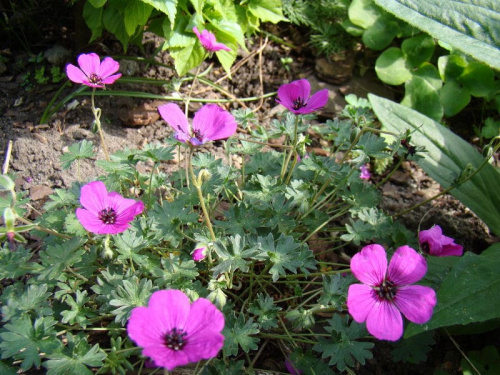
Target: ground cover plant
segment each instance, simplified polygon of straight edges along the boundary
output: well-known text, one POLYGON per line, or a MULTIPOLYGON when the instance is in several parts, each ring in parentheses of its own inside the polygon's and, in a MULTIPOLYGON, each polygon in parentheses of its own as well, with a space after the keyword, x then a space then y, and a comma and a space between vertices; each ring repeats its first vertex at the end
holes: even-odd
MULTIPOLYGON (((159 115, 172 132, 171 137, 150 143, 139 149, 122 149, 94 162, 106 172, 89 180, 81 179, 70 188, 55 190, 35 223, 27 219, 25 192, 15 190, 14 175, 1 174, 3 225, 1 229, 0 274, 3 280, 0 372, 7 374, 40 369, 48 374, 171 373, 186 365, 197 374, 229 374, 258 373, 271 355, 280 361, 275 373, 312 374, 354 373, 372 359, 376 341, 395 342, 393 360, 412 362, 425 359, 432 347, 434 331, 475 324, 472 329, 488 329, 498 318, 498 244, 477 255, 477 249, 465 249, 438 224, 412 232, 380 208, 380 189, 405 159, 416 161, 445 187, 476 212, 495 233, 499 233, 497 185, 498 171, 488 163, 499 147, 494 138, 484 151, 484 157, 434 121, 394 102, 371 95, 368 100, 349 95, 348 104, 337 118, 321 120, 315 114, 328 103, 328 90, 312 90, 307 78, 281 84, 276 94, 276 106, 282 106, 268 126, 261 125, 251 111, 239 108, 231 112, 216 103, 204 103, 192 116, 188 110, 192 91, 157 107, 159 115), (214 142, 223 144, 227 155, 242 154, 241 165, 234 165, 231 158, 215 158, 206 146, 214 142), (312 128, 331 148, 326 156, 309 151, 312 128), (375 164, 393 161, 397 160, 376 183, 373 177, 375 164), (161 169, 164 164, 183 155, 177 171, 167 174, 161 169), (26 244, 26 233, 41 239, 38 250, 26 244), (152 164, 151 173, 141 173, 140 162, 152 164)), ((98 96, 121 80, 118 63, 113 58, 87 52, 66 67, 66 74, 78 92, 88 94, 96 132, 100 133, 100 145, 82 139, 61 156, 64 166, 78 165, 82 159, 94 160, 98 147, 107 150, 98 96)), ((191 31, 205 58, 229 47, 213 34, 194 25, 191 31)), ((464 372, 496 366, 498 353, 487 347, 464 358, 464 372)), ((199 69, 187 83, 202 84, 199 69)))

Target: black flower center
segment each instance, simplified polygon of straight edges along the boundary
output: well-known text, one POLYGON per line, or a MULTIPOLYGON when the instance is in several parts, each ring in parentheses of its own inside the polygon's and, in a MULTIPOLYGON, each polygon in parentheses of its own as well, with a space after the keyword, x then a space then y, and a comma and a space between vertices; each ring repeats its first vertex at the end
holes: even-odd
POLYGON ((105 224, 115 224, 117 216, 117 215, 116 211, 112 208, 107 208, 103 210, 98 214, 98 218, 105 224))
POLYGON ((293 108, 295 110, 299 110, 301 108, 305 107, 307 103, 306 102, 305 100, 299 97, 297 99, 293 101, 292 109, 293 108))
POLYGON ((430 252, 430 246, 428 242, 425 242, 421 244, 421 248, 422 250, 425 254, 429 254, 430 252))
POLYGON ((100 84, 102 83, 102 79, 97 74, 93 73, 92 73, 89 78, 89 82, 93 84, 100 84))
POLYGON ((166 347, 167 347, 176 351, 181 350, 184 346, 186 344, 185 337, 187 334, 181 329, 173 328, 170 332, 165 335, 164 340, 166 347))
POLYGON ((198 141, 203 142, 203 137, 199 129, 195 130, 193 132, 194 137, 198 140, 198 141))
POLYGON ((389 280, 385 280, 378 286, 374 287, 377 296, 382 300, 393 301, 396 294, 398 288, 397 287, 394 283, 389 280))

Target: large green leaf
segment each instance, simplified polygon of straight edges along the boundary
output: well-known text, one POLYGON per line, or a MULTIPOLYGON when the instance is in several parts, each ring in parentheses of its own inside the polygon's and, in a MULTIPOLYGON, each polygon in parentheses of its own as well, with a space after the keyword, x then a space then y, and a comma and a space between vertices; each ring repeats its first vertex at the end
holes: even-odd
POLYGON ((481 322, 500 317, 500 279, 497 274, 500 264, 499 249, 492 247, 480 255, 468 252, 455 264, 437 291, 437 298, 438 302, 434 310, 432 319, 427 323, 423 325, 410 324, 405 333, 405 339, 427 330, 454 325, 464 325, 475 322, 481 322))
POLYGON ((377 5, 414 26, 428 33, 432 36, 449 44, 453 47, 495 68, 500 70, 500 34, 498 26, 500 22, 500 1, 494 0, 374 0, 377 5))
POLYGON ((166 14, 168 17, 171 23, 174 24, 176 15, 177 13, 177 6, 178 0, 140 0, 152 6, 158 10, 166 14))
MULTIPOLYGON (((412 132, 411 140, 412 145, 425 147, 426 151, 418 162, 427 174, 441 184, 444 188, 448 188, 469 164, 475 169, 483 163, 483 157, 468 143, 443 126, 427 117, 411 109, 386 99, 370 94, 369 98, 375 113, 386 129, 395 132, 403 132, 408 129, 412 132)), ((451 191, 451 194, 477 214, 491 229, 495 234, 500 235, 500 195, 497 190, 500 185, 500 174, 492 165, 486 164, 483 169, 468 181, 451 191)))

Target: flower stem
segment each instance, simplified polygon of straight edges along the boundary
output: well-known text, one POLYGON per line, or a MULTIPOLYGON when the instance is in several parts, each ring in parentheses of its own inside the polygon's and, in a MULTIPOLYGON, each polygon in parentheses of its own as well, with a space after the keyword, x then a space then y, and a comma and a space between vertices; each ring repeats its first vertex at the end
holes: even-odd
POLYGON ((296 116, 295 119, 294 129, 294 133, 290 152, 286 154, 286 158, 282 167, 280 178, 283 182, 284 181, 285 175, 288 168, 289 163, 291 159, 292 155, 295 156, 294 161, 290 170, 288 176, 286 180, 287 182, 285 183, 288 183, 290 179, 293 172, 293 170, 297 162, 297 153, 298 155, 296 148, 298 141, 298 126, 299 116, 296 116))
POLYGON ((108 152, 102 130, 100 118, 101 114, 101 109, 95 107, 95 102, 94 98, 95 94, 95 89, 94 87, 91 96, 91 108, 95 119, 95 123, 98 130, 106 160, 110 161, 109 153, 108 152))
MULTIPOLYGON (((197 189, 198 196, 206 225, 210 233, 212 241, 216 242, 216 237, 213 229, 203 195, 202 188, 202 182, 197 179, 194 173, 192 165, 192 157, 194 150, 191 146, 188 158, 188 168, 191 179, 193 186, 197 189)), ((209 262, 212 263, 211 257, 211 253, 209 250, 208 254, 209 262)))

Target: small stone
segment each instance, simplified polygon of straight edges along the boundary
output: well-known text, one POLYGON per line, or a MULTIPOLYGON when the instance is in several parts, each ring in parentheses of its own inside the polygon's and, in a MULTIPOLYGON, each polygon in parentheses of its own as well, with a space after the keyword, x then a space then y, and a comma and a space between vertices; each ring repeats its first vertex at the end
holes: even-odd
POLYGON ((43 199, 47 197, 54 192, 52 188, 42 185, 38 185, 33 187, 30 190, 30 198, 35 201, 43 199))

